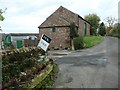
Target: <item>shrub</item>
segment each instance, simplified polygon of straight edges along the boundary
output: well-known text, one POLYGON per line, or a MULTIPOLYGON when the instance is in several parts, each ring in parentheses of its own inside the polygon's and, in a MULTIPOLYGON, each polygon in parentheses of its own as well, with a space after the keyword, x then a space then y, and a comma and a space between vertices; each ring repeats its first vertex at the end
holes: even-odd
POLYGON ((120 23, 115 24, 114 26, 110 31, 108 35, 111 36, 120 38, 120 23))
POLYGON ((78 37, 78 29, 77 31, 76 26, 74 22, 73 21, 70 25, 70 38, 72 39, 76 37, 78 37))
POLYGON ((102 36, 104 36, 106 33, 106 31, 104 23, 102 22, 99 27, 99 29, 98 34, 102 36))
POLYGON ((41 53, 42 50, 39 48, 22 48, 20 49, 16 49, 9 51, 4 52, 6 53, 2 53, 2 79, 3 89, 6 88, 14 88, 19 87, 18 84, 19 82, 19 86, 24 80, 24 82, 31 81, 29 80, 35 76, 35 74, 39 74, 41 71, 41 70, 45 68, 47 64, 46 63, 48 62, 43 61, 45 62, 37 63, 38 62, 37 60, 39 59, 39 55, 43 55, 41 53), (36 66, 39 65, 39 68, 36 66))
POLYGON ((75 50, 82 49, 83 49, 83 45, 84 45, 83 41, 83 37, 77 37, 73 39, 74 45, 75 50))

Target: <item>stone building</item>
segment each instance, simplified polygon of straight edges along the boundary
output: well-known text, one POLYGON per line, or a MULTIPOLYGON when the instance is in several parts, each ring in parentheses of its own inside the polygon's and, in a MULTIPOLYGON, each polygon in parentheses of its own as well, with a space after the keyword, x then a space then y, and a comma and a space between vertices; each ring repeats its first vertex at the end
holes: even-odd
POLYGON ((69 48, 70 46, 70 25, 71 23, 75 23, 75 25, 78 31, 78 34, 81 36, 90 35, 90 26, 89 22, 84 19, 79 15, 61 6, 52 14, 38 27, 39 29, 39 36, 41 37, 42 34, 45 34, 51 38, 52 38, 52 41, 49 47, 50 49, 53 48, 53 49, 62 48, 62 49, 69 48))

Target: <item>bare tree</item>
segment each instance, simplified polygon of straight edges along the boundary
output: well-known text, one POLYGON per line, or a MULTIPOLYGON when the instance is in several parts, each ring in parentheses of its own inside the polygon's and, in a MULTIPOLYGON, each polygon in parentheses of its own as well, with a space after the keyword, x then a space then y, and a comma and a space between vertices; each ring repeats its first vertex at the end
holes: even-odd
POLYGON ((112 27, 117 20, 115 17, 108 17, 104 20, 108 23, 109 27, 112 27))

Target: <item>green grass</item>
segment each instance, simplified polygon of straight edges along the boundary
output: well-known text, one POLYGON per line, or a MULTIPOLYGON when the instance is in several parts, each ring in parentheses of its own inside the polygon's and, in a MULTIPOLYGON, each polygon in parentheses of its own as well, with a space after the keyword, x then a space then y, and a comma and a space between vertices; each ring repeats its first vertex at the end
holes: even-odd
POLYGON ((87 36, 83 37, 84 44, 84 48, 89 48, 94 46, 100 43, 103 39, 103 37, 101 36, 87 36))

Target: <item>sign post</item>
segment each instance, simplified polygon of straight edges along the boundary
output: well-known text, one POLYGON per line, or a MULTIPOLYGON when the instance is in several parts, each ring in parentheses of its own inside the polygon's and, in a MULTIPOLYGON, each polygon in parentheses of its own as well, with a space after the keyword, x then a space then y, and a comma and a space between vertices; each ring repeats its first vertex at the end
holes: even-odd
POLYGON ((51 38, 50 38, 44 34, 41 36, 40 42, 38 43, 38 47, 39 47, 46 52, 49 45, 51 41, 51 38))

